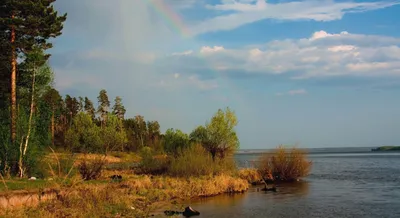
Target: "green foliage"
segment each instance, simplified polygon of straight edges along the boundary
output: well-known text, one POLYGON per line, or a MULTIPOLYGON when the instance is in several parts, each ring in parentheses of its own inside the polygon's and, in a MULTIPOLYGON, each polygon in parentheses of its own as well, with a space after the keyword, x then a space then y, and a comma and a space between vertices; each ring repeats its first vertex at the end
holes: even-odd
POLYGON ((115 102, 113 107, 113 111, 112 113, 116 115, 119 119, 123 120, 124 118, 124 117, 126 110, 123 104, 122 103, 122 98, 119 96, 117 96, 114 101, 115 102))
POLYGON ((2 185, 0 185, 0 192, 18 190, 22 190, 26 191, 33 190, 38 190, 50 187, 50 185, 49 181, 43 180, 33 180, 23 179, 19 179, 17 180, 13 180, 5 181, 6 186, 2 185))
POLYGON ((9 119, 7 119, 8 117, 9 112, 10 111, 2 109, 4 110, 0 110, 0 117, 3 119, 0 119, 0 174, 9 176, 13 163, 15 163, 17 159, 17 151, 10 141, 9 119))
POLYGON ((171 128, 166 131, 166 132, 163 139, 164 147, 165 151, 170 154, 177 156, 178 155, 180 150, 184 149, 190 146, 190 142, 189 137, 187 134, 182 132, 181 130, 171 128))
MULTIPOLYGON (((16 47, 17 51, 22 53, 29 52, 33 47, 37 47, 43 50, 51 48, 52 44, 47 39, 56 37, 60 35, 63 28, 63 23, 66 19, 66 14, 59 17, 52 4, 56 0, 43 0, 39 1, 23 0, 3 0, 0 4, 0 22, 1 30, 5 32, 0 36, 10 40, 11 36, 11 31, 4 31, 13 27, 16 33, 16 38, 13 45, 16 47)), ((11 43, 7 40, 1 40, 2 43, 6 43, 7 47, 11 48, 11 43)))
POLYGON ((99 114, 102 125, 106 122, 108 113, 109 113, 110 102, 108 98, 107 91, 103 89, 99 92, 98 101, 98 106, 97 113, 99 114))
POLYGON ((159 145, 161 145, 161 143, 158 143, 160 138, 161 138, 160 125, 157 121, 149 121, 147 122, 148 138, 148 143, 150 147, 150 145, 155 149, 160 149, 156 147, 159 145))
POLYGON ((124 120, 124 126, 127 133, 128 141, 129 141, 128 145, 128 149, 131 150, 135 150, 133 151, 139 150, 145 146, 146 140, 148 137, 148 130, 146 122, 143 116, 137 115, 132 120, 132 118, 124 120))
MULTIPOLYGON (((40 122, 40 116, 36 113, 32 120, 33 126, 31 132, 27 149, 26 155, 24 155, 22 160, 23 162, 23 167, 26 175, 30 176, 34 173, 37 167, 39 160, 43 157, 44 153, 44 146, 46 146, 41 143, 46 140, 46 135, 42 136, 36 125, 40 122)), ((27 136, 28 128, 29 110, 25 109, 21 107, 18 111, 17 127, 17 140, 15 145, 11 147, 13 149, 12 154, 17 155, 12 157, 12 162, 14 163, 14 167, 13 173, 16 173, 16 166, 18 158, 21 152, 20 148, 23 147, 27 136)))
POLYGON ((93 102, 89 99, 86 97, 85 96, 84 103, 84 108, 85 112, 91 116, 92 120, 96 119, 95 118, 95 110, 93 104, 93 102))
POLYGON ((66 95, 65 99, 66 115, 68 120, 68 124, 71 125, 75 116, 79 113, 79 103, 75 97, 74 98, 70 97, 72 96, 66 95))
POLYGON ((169 168, 169 173, 174 176, 187 176, 185 177, 196 176, 210 175, 214 174, 214 164, 212 158, 208 152, 201 146, 196 144, 196 145, 183 149, 179 151, 177 157, 171 160, 171 164, 169 168))
POLYGON ((166 156, 156 156, 156 153, 152 148, 148 147, 143 147, 140 152, 141 160, 138 167, 139 171, 139 173, 147 174, 151 174, 155 175, 160 174, 167 172, 169 164, 169 162, 166 156))
POLYGON ((382 146, 375 149, 372 149, 372 151, 398 151, 400 150, 400 146, 382 146))
POLYGON ((108 118, 108 119, 106 123, 100 131, 101 133, 101 138, 102 142, 105 147, 105 152, 113 151, 116 150, 123 151, 124 147, 127 142, 127 137, 125 132, 123 128, 123 124, 121 120, 115 115, 109 113, 108 118))
POLYGON ((99 127, 93 123, 92 119, 91 119, 90 115, 80 112, 74 119, 71 128, 67 132, 65 138, 66 138, 66 142, 69 146, 73 152, 104 152, 100 135, 101 132, 99 127))
POLYGON ((207 122, 205 126, 200 126, 195 129, 190 135, 190 139, 195 142, 201 143, 206 150, 209 151, 213 159, 217 156, 223 159, 228 155, 233 154, 235 150, 239 148, 239 140, 236 133, 235 128, 238 123, 235 113, 228 108, 224 111, 219 109, 216 114, 212 117, 210 122, 207 122))
POLYGON ((208 151, 207 151, 199 144, 195 144, 191 146, 178 149, 176 156, 170 156, 168 159, 164 156, 159 156, 156 159, 154 152, 149 148, 142 149, 142 156, 141 169, 144 168, 146 173, 153 174, 167 173, 170 175, 180 177, 188 177, 211 176, 226 174, 231 174, 237 171, 236 165, 234 159, 219 159, 214 161, 208 151))

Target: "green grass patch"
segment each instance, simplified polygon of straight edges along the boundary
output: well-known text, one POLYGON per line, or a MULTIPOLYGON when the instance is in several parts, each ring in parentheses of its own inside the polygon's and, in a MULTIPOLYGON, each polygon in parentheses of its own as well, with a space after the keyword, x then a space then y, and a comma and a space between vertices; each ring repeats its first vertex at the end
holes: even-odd
POLYGON ((51 181, 43 180, 36 180, 20 179, 17 179, 13 180, 5 180, 5 186, 3 182, 0 182, 0 192, 10 191, 21 190, 31 191, 32 190, 37 190, 47 188, 49 188, 53 185, 49 182, 51 181))

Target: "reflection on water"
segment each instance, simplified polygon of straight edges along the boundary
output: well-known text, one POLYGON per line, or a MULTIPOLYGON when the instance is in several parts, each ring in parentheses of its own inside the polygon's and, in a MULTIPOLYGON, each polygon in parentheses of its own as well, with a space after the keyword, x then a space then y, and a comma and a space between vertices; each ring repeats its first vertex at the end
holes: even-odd
MULTIPOLYGON (((266 207, 273 209, 272 205, 276 205, 290 203, 307 196, 309 192, 309 183, 305 181, 289 184, 284 184, 277 186, 277 192, 267 192, 261 191, 262 186, 251 187, 247 193, 241 194, 229 194, 208 198, 197 199, 185 203, 186 205, 190 205, 201 212, 201 217, 248 217, 252 215, 250 214, 257 215, 249 209, 256 207, 262 208, 266 207)), ((257 217, 262 216, 259 211, 257 217)), ((268 211, 263 209, 265 212, 268 211)))
MULTIPOLYGON (((306 196, 309 192, 309 183, 306 181, 300 181, 302 182, 298 182, 290 184, 286 184, 278 185, 277 188, 277 192, 272 194, 274 195, 272 196, 276 197, 276 200, 280 199, 293 198, 297 198, 306 196)), ((269 194, 268 191, 267 194, 269 194)))

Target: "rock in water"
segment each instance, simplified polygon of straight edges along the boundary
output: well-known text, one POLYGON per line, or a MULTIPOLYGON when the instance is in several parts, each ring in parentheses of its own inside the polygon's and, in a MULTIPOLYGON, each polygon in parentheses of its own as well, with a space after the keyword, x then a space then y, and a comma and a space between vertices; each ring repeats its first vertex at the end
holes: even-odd
POLYGON ((201 215, 199 214, 201 213, 193 209, 189 206, 190 207, 186 207, 183 213, 183 216, 188 217, 201 215))
POLYGON ((276 192, 277 191, 275 186, 274 186, 271 188, 266 187, 261 190, 263 191, 269 191, 276 192))

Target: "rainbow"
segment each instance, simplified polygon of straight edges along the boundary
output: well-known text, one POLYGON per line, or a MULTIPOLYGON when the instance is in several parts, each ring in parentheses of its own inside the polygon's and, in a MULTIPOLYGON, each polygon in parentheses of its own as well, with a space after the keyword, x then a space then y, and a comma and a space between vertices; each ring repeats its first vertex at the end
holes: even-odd
MULTIPOLYGON (((183 20, 171 7, 166 4, 164 0, 142 0, 160 16, 168 26, 175 30, 181 37, 185 38, 189 38, 192 40, 194 40, 193 36, 183 21, 183 20)), ((225 96, 229 96, 229 98, 235 101, 235 102, 248 110, 252 110, 254 108, 249 108, 247 103, 243 97, 241 97, 242 92, 241 88, 234 84, 234 82, 230 82, 229 78, 222 79, 221 77, 227 77, 224 72, 221 74, 213 65, 199 54, 200 59, 204 64, 204 66, 208 66, 212 71, 213 74, 215 74, 218 83, 223 83, 231 88, 228 89, 220 90, 225 96)), ((197 42, 193 43, 196 44, 200 47, 197 42)))
POLYGON ((183 21, 183 20, 171 7, 164 2, 164 0, 143 0, 146 4, 152 8, 159 16, 163 17, 164 22, 170 27, 172 28, 182 36, 185 38, 187 38, 191 36, 189 29, 188 29, 183 21))

